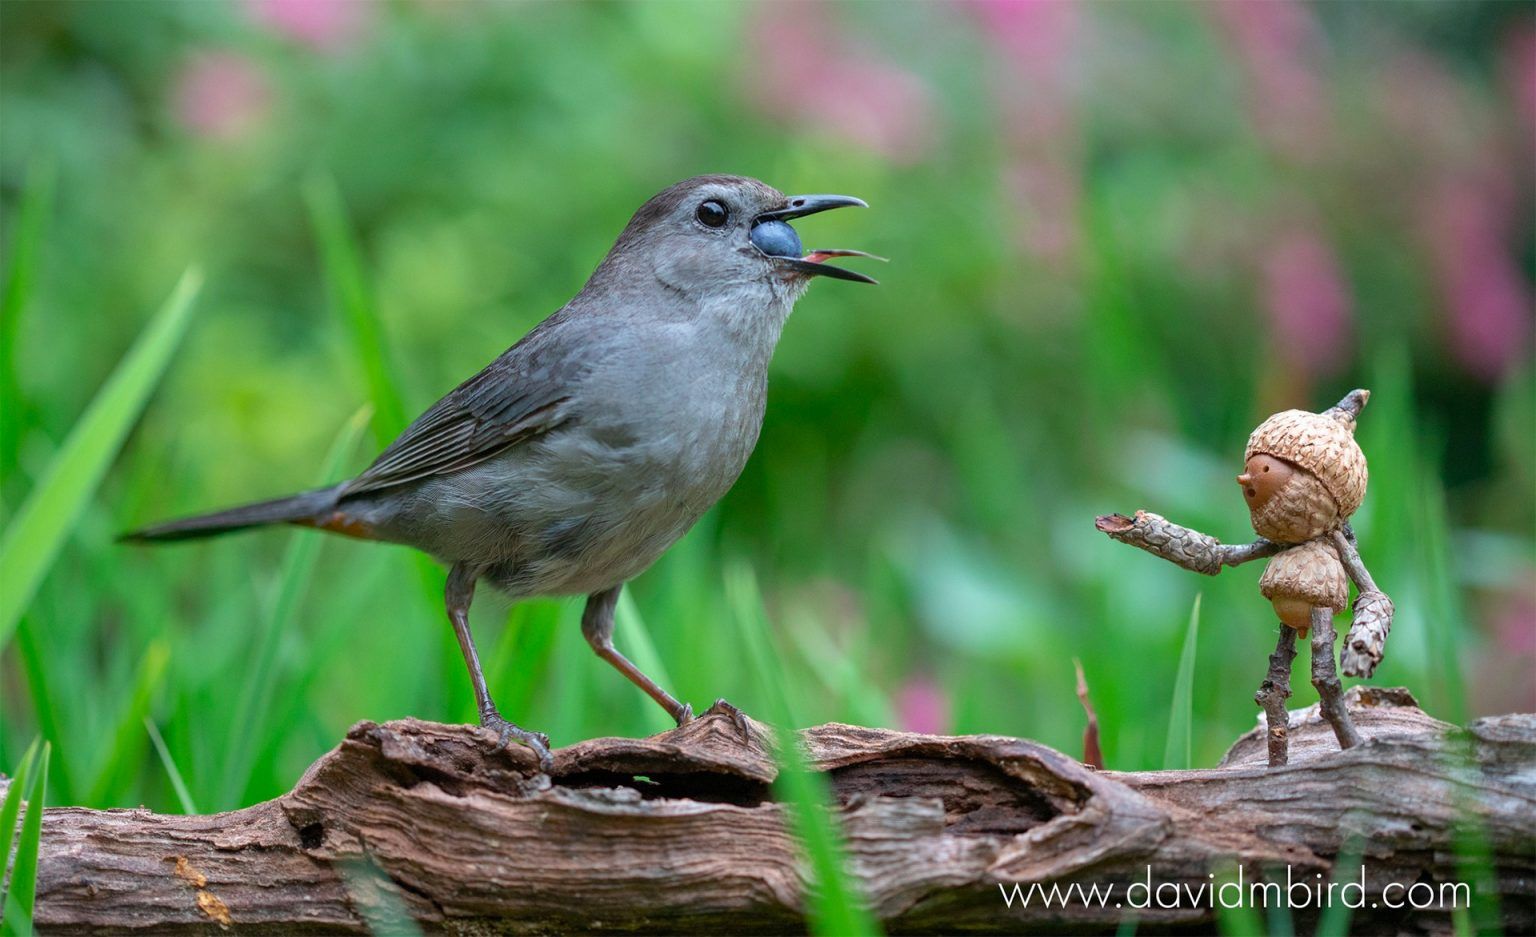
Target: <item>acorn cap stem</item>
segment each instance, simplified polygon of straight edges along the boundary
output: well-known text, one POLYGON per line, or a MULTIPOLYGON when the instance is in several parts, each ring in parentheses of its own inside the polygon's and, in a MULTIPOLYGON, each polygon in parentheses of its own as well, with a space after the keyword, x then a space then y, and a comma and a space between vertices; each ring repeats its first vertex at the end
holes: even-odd
POLYGON ((1357 419, 1359 414, 1369 400, 1370 393, 1368 389, 1358 388, 1351 391, 1334 406, 1324 413, 1340 421, 1351 424, 1357 419))

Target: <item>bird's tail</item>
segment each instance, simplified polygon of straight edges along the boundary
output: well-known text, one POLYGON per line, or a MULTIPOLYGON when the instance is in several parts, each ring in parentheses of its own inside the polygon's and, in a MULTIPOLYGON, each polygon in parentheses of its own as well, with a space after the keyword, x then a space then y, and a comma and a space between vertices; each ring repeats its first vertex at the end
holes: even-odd
POLYGON ((314 490, 276 499, 249 504, 207 514, 162 523, 124 534, 118 539, 123 542, 148 543, 200 538, 277 523, 315 522, 335 507, 342 485, 314 490))

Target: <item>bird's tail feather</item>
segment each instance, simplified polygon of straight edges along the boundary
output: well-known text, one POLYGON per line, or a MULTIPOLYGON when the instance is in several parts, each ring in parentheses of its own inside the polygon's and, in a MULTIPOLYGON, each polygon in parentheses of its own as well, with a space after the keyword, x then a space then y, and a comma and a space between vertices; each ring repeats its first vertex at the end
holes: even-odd
POLYGON ((200 538, 272 524, 310 521, 335 508, 341 485, 240 506, 216 512, 166 522, 124 534, 119 539, 124 542, 152 543, 200 538))

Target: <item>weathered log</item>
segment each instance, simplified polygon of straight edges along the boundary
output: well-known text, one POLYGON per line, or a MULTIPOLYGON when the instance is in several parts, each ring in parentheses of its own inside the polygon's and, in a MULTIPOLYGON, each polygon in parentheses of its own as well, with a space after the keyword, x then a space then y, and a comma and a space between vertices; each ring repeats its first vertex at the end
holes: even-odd
MULTIPOLYGON (((681 729, 646 739, 595 739, 556 752, 553 776, 540 776, 528 751, 495 749, 481 729, 414 721, 358 724, 282 798, 213 816, 168 816, 141 810, 50 809, 46 812, 36 918, 45 932, 361 933, 393 911, 409 913, 426 932, 781 932, 802 930, 807 870, 771 790, 776 768, 760 726, 713 711, 681 729)), ((1238 862, 1248 883, 1267 875, 1314 882, 1332 875, 1339 855, 1364 852, 1366 907, 1355 912, 1353 930, 1385 933, 1450 931, 1447 909, 1395 910, 1382 906, 1386 885, 1467 881, 1459 860, 1466 822, 1475 821, 1506 932, 1530 932, 1536 920, 1536 715, 1498 716, 1459 730, 1424 715, 1404 691, 1355 689, 1347 697, 1365 744, 1342 752, 1314 709, 1292 713, 1290 765, 1267 769, 1263 730, 1249 732, 1214 769, 1139 773, 1098 772, 1033 741, 993 736, 933 737, 831 723, 802 734, 812 764, 831 779, 855 877, 876 917, 891 932, 1113 931, 1141 895, 1131 883, 1200 888, 1238 862), (1114 887, 1104 908, 1079 899, 1054 908, 1029 887, 1074 884, 1114 887), (1011 907, 1003 892, 1022 886, 1011 907)), ((1214 927, 1210 898, 1190 903, 1136 910, 1141 932, 1214 927)), ((1291 909, 1299 933, 1317 917, 1316 905, 1291 909)))

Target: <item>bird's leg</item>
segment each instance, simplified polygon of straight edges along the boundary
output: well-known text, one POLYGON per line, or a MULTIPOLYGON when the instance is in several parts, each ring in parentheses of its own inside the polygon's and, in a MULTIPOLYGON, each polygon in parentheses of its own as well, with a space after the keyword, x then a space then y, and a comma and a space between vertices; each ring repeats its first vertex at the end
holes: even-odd
POLYGON ((597 655, 611 665, 665 709, 680 726, 693 719, 691 706, 676 700, 614 648, 612 637, 616 604, 623 584, 592 594, 588 597, 582 616, 583 635, 597 655))
POLYGON ((532 750, 547 774, 553 767, 548 736, 523 729, 502 717, 490 696, 468 622, 468 611, 472 601, 479 569, 467 563, 457 563, 450 569, 445 589, 445 604, 471 678, 481 725, 498 733, 498 744, 504 746, 513 739, 532 750))
POLYGON ((1288 713, 1285 702, 1291 695, 1289 682, 1295 651, 1296 631, 1282 623, 1276 650, 1270 655, 1268 673, 1254 699, 1265 713, 1267 729, 1267 745, 1270 767, 1284 766, 1288 759, 1288 713))
POLYGON ((1333 647, 1335 636, 1331 609, 1314 606, 1311 611, 1311 625, 1312 681, 1319 694, 1321 715, 1331 724, 1341 748, 1345 749, 1359 745, 1361 739, 1352 722, 1342 697, 1342 685, 1336 670, 1333 647))

